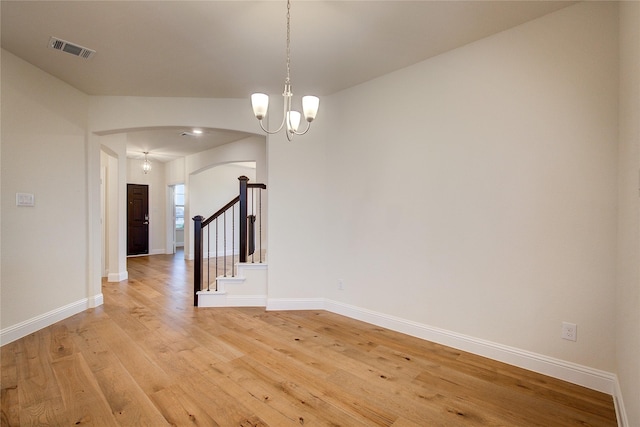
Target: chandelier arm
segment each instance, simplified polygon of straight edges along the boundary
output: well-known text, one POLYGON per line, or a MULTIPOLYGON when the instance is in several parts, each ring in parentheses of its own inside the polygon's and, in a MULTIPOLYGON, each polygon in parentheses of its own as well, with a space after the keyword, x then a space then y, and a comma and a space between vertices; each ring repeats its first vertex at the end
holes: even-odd
POLYGON ((268 134, 275 134, 281 131, 283 127, 285 122, 284 117, 283 120, 278 128, 279 129, 273 130, 275 131, 270 131, 264 127, 263 122, 263 120, 259 120, 260 125, 263 131, 267 133, 268 134))
POLYGON ((309 131, 311 124, 310 122, 307 122, 307 125, 305 130, 301 132, 295 131, 295 135, 303 135, 307 133, 309 131))

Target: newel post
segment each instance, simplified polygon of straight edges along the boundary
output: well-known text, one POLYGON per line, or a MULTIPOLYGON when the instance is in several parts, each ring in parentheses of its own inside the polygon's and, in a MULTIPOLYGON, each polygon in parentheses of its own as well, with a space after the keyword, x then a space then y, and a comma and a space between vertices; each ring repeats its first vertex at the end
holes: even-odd
POLYGON ((198 306, 198 299, 197 292, 202 289, 203 269, 203 250, 202 227, 202 222, 205 218, 201 216, 196 216, 193 218, 194 224, 194 306, 198 306))
POLYGON ((247 186, 249 178, 245 176, 241 176, 238 178, 240 183, 239 200, 239 241, 239 263, 246 263, 247 253, 247 211, 248 213, 247 204, 247 186))

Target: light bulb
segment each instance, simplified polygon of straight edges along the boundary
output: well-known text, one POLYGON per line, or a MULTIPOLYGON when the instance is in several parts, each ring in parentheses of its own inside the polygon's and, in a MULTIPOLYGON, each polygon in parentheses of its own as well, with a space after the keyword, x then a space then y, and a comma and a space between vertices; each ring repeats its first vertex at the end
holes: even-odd
POLYGON ((312 122, 315 118, 317 114, 319 106, 319 98, 315 96, 303 96, 302 99, 303 110, 305 118, 308 122, 312 122))
POLYGON ((258 120, 262 120, 266 115, 268 108, 269 100, 269 96, 265 94, 261 93, 254 93, 251 97, 251 101, 254 113, 254 114, 258 120))
POLYGON ((288 112, 287 113, 286 119, 287 125, 287 130, 290 132, 296 132, 298 129, 300 122, 300 120, 301 116, 299 112, 295 111, 290 111, 288 112))

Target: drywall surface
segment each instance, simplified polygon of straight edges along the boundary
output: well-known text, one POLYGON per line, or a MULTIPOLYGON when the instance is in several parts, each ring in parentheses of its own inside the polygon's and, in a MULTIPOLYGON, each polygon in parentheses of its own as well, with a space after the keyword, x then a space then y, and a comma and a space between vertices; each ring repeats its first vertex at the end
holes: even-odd
POLYGON ((87 184, 85 164, 88 97, 70 86, 32 66, 2 49, 2 163, 1 168, 2 180, 2 291, 1 323, 3 329, 93 297, 88 295, 87 250, 87 184), (16 193, 27 193, 34 196, 34 206, 26 207, 16 205, 16 193))
POLYGON ((326 220, 328 264, 332 275, 325 285, 325 298, 492 342, 611 372, 615 370, 614 344, 616 244, 617 160, 617 6, 611 2, 583 2, 335 95, 328 105, 326 220), (577 342, 560 339, 562 321, 578 324, 577 342), (337 280, 343 280, 343 290, 337 290, 337 280))
MULTIPOLYGON (((197 215, 207 218, 224 206, 239 194, 239 176, 247 176, 251 182, 255 182, 255 168, 244 167, 232 163, 216 166, 202 171, 191 176, 189 180, 188 204, 190 215, 188 219, 191 224, 191 218, 197 215)), ((237 263, 237 255, 239 251, 239 208, 237 205, 233 212, 229 212, 211 225, 203 240, 204 249, 205 253, 210 252, 211 256, 219 256, 235 254, 237 263), (216 242, 216 228, 218 237, 216 242)), ((193 238, 189 239, 188 258, 193 259, 193 238)))
POLYGON ((616 316, 616 342, 618 375, 629 426, 640 425, 640 336, 640 151, 640 2, 621 2, 620 7, 620 95, 619 121, 620 125, 619 140, 619 179, 618 274, 616 316))

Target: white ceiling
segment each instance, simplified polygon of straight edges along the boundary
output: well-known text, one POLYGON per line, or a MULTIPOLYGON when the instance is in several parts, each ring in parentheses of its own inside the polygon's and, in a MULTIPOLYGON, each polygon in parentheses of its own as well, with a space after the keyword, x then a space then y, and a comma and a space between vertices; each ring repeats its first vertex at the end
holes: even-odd
MULTIPOLYGON (((21 1, 1 0, 1 39, 3 48, 90 95, 247 98, 254 92, 281 93, 285 72, 286 2, 282 1, 21 1), (47 47, 51 36, 97 51, 91 59, 85 60, 47 47)), ((294 94, 328 95, 515 26, 572 4, 561 1, 319 1, 293 0, 291 8, 291 77, 294 94)), ((131 132, 129 152, 151 151, 158 161, 164 161, 240 139, 243 134, 212 130, 188 143, 180 133, 189 129, 170 129, 131 132)))

